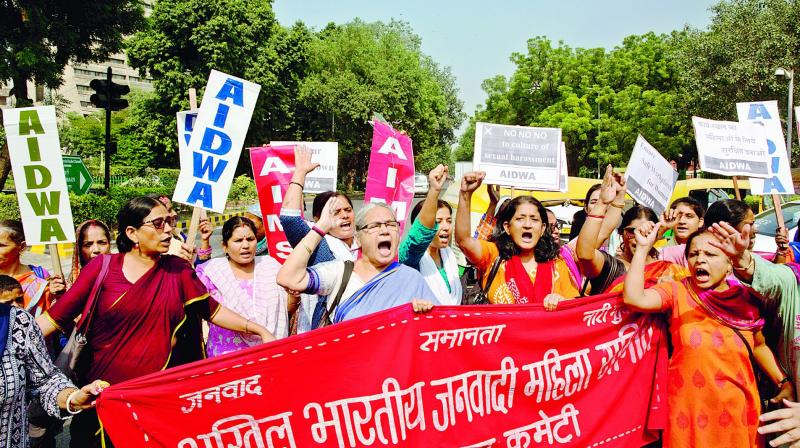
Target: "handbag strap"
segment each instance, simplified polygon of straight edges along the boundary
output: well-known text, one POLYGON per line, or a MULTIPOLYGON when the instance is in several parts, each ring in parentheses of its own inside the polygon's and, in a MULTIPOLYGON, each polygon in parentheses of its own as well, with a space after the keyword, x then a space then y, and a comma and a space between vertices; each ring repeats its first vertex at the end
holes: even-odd
POLYGON ((349 260, 348 260, 343 263, 345 263, 342 281, 330 308, 326 310, 325 314, 322 320, 322 326, 326 326, 331 324, 330 316, 340 302, 348 283, 354 268, 354 262, 349 260))
POLYGON ((95 279, 94 283, 86 303, 81 317, 75 328, 77 333, 86 334, 90 325, 91 319, 94 313, 98 299, 100 288, 108 272, 111 260, 111 255, 104 254, 99 256, 102 257, 102 265, 100 273, 95 279))
POLYGON ((756 360, 751 346, 740 330, 736 328, 730 327, 737 335, 741 339, 745 346, 748 352, 749 357, 754 373, 759 366, 756 360))
POLYGON ((488 292, 495 277, 499 269, 501 261, 501 257, 498 256, 495 260, 490 269, 489 274, 484 285, 482 289, 482 294, 488 297, 488 292))

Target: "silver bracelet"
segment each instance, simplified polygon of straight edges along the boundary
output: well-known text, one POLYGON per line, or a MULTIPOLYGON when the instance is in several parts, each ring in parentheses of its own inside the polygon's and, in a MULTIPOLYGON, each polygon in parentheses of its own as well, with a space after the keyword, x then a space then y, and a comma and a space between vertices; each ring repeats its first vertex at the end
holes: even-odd
POLYGON ((71 393, 68 397, 66 401, 66 410, 69 414, 74 415, 78 414, 83 411, 82 410, 82 409, 75 411, 72 410, 70 405, 73 398, 76 394, 80 392, 80 389, 77 389, 71 393))

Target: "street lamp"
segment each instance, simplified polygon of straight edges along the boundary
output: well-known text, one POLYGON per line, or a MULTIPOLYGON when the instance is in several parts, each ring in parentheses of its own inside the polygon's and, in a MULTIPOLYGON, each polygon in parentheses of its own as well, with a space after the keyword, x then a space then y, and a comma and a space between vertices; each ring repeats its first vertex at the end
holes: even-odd
POLYGON ((786 122, 787 130, 786 142, 787 150, 787 154, 791 165, 792 145, 792 129, 793 97, 793 70, 790 69, 779 68, 775 70, 775 76, 781 78, 789 79, 788 98, 787 124, 786 122))

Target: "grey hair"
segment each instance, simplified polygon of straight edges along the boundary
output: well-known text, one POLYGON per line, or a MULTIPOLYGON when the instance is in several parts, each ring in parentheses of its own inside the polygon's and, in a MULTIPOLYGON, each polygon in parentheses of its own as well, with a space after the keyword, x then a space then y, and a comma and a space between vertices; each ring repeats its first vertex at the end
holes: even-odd
POLYGON ((383 208, 387 210, 391 215, 393 220, 397 219, 393 209, 386 204, 381 202, 370 202, 363 205, 358 212, 355 217, 355 225, 357 230, 362 229, 366 224, 366 216, 368 212, 376 208, 383 208))
POLYGON ((25 237, 23 227, 21 222, 17 220, 2 220, 0 223, 0 233, 9 233, 9 237, 15 244, 20 245, 24 243, 25 237))

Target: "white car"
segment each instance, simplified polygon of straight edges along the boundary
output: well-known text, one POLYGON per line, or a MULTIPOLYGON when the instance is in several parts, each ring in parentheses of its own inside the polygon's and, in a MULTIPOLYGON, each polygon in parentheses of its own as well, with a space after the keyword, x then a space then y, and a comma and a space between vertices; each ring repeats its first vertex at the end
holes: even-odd
MULTIPOLYGON (((758 214, 755 218, 756 232, 756 240, 754 246, 754 251, 772 253, 777 249, 774 238, 776 233, 777 223, 776 216, 773 208, 758 214)), ((785 224, 789 231, 788 238, 790 242, 794 241, 800 219, 800 201, 793 201, 782 204, 782 208, 785 224)))
POLYGON ((414 178, 414 193, 415 195, 427 193, 429 189, 429 185, 427 175, 422 173, 416 172, 414 178))

